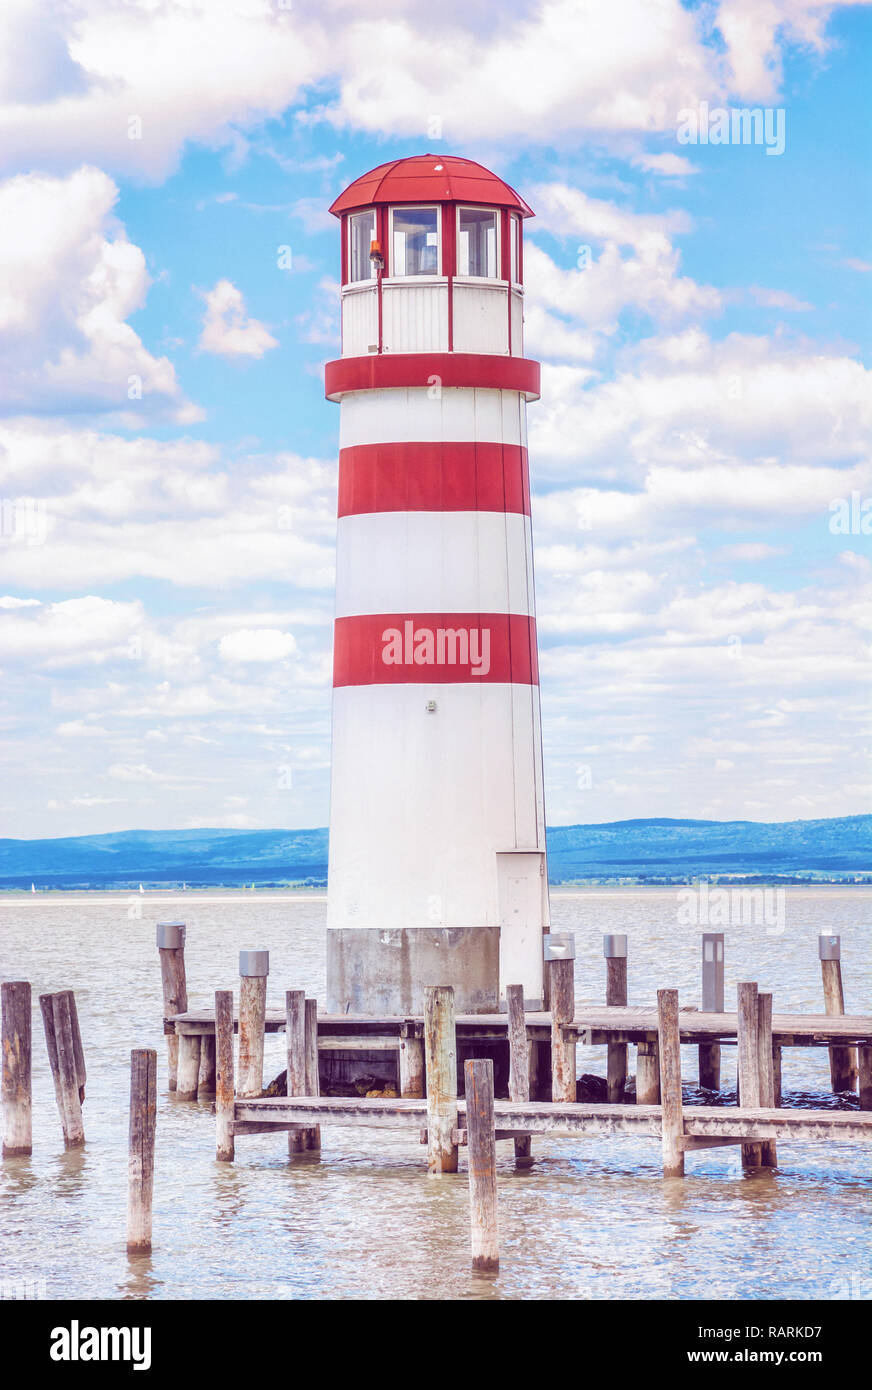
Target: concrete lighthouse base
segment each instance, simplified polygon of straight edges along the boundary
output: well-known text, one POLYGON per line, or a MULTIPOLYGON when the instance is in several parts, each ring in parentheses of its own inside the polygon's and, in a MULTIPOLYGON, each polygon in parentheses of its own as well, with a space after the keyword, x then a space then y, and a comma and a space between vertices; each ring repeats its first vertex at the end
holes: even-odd
POLYGON ((499 1011, 500 930, 499 926, 467 928, 416 928, 412 929, 332 928, 327 930, 327 1008, 329 1013, 379 1016, 423 1014, 425 986, 450 985, 454 987, 457 1013, 485 1013, 499 1011))

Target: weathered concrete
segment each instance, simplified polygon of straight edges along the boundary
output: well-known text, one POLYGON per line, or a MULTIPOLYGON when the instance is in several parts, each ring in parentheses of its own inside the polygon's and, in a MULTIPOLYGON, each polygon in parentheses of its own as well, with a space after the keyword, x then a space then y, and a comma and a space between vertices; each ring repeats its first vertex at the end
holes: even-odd
POLYGON ((423 1014, 425 988, 432 985, 451 985, 454 989, 457 1013, 485 1013, 498 1011, 500 928, 496 926, 472 928, 360 929, 330 929, 327 933, 327 1012, 340 1014, 348 1012, 373 1016, 423 1014))

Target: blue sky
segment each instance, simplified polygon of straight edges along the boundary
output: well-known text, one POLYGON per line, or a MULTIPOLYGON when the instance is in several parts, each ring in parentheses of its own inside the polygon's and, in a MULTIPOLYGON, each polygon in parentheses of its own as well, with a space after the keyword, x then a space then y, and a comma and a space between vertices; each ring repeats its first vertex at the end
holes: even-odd
POLYGON ((434 36, 431 7, 405 0, 393 4, 170 0, 162 6, 75 0, 63 8, 11 0, 0 80, 0 444, 0 712, 5 766, 0 835, 83 834, 137 826, 312 826, 327 822, 331 629, 338 409, 323 400, 323 362, 338 354, 338 228, 325 209, 345 184, 381 161, 430 149, 476 157, 515 185, 538 214, 527 226, 526 351, 543 362, 543 398, 529 409, 548 816, 551 824, 657 815, 790 819, 864 812, 869 804, 869 534, 833 527, 839 500, 869 498, 869 7, 788 0, 683 6, 675 0, 554 0, 476 11, 449 4, 434 36), (701 106, 783 110, 786 149, 678 142, 679 112, 701 106), (278 268, 279 248, 291 247, 292 270, 278 268))

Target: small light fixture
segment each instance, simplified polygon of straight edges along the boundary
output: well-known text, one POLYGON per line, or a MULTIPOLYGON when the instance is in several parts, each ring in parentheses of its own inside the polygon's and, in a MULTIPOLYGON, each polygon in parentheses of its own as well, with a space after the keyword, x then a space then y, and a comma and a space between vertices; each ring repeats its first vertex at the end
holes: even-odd
POLYGON ((436 712, 437 708, 436 700, 428 700, 426 707, 427 712, 431 713, 436 712))
POLYGON ((384 269, 384 258, 381 245, 378 240, 372 240, 370 248, 370 258, 373 270, 376 273, 384 269))

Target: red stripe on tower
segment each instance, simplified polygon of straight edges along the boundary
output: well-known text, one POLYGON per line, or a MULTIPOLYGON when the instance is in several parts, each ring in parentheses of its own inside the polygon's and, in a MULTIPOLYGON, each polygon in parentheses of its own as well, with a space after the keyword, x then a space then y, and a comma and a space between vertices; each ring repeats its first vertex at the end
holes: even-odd
POLYGON ((439 441, 419 443, 381 443, 353 446, 340 450, 338 516, 400 511, 481 511, 530 515, 530 501, 527 450, 521 446, 492 443, 464 443, 439 441))
POLYGON ((456 684, 509 683, 525 685, 539 685, 535 619, 526 615, 453 613, 445 614, 392 613, 338 618, 335 623, 334 687, 397 684, 456 684))

